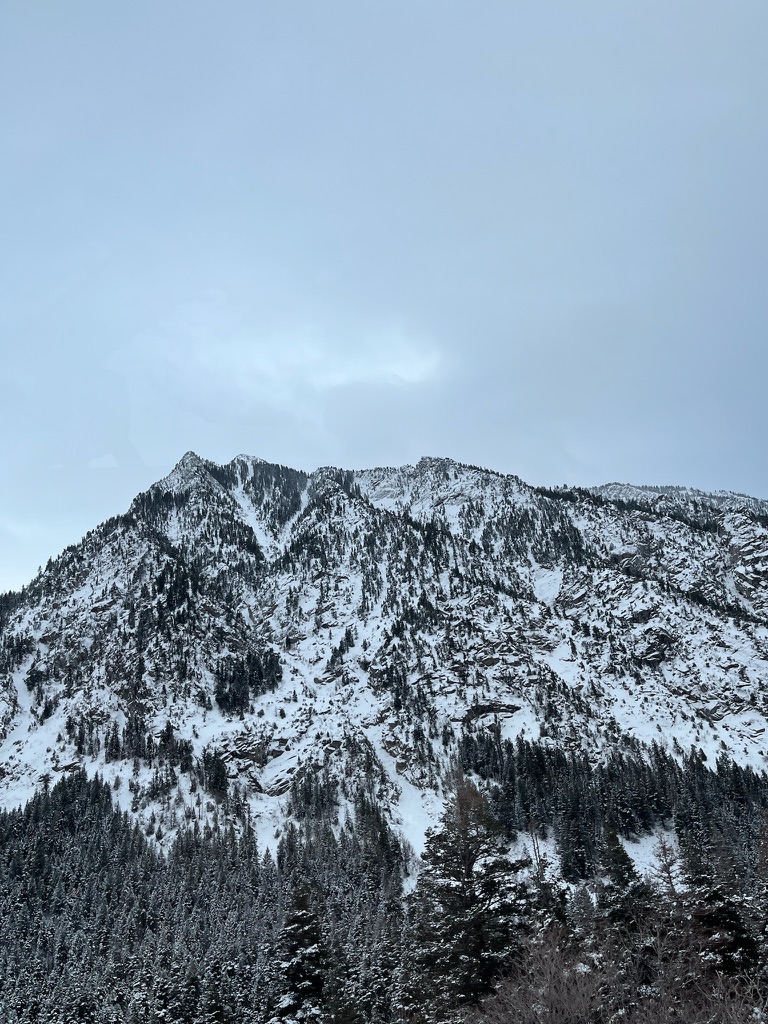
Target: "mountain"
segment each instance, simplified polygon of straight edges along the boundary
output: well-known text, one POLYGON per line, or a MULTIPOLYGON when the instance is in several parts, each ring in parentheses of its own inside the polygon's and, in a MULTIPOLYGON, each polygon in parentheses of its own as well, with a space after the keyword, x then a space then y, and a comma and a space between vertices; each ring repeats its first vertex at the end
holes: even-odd
POLYGON ((441 807, 444 777, 469 743, 523 739, 597 765, 616 753, 641 759, 660 749, 678 760, 693 747, 714 765, 720 753, 762 772, 768 761, 768 502, 734 494, 612 484, 592 489, 531 487, 517 478, 439 458, 424 458, 415 466, 357 471, 324 468, 309 474, 244 455, 219 466, 189 452, 171 473, 55 559, 23 591, 0 596, 0 802, 11 808, 76 768, 99 774, 112 786, 115 800, 163 842, 186 821, 214 823, 235 812, 220 797, 236 793, 239 814, 246 805, 262 841, 274 843, 301 788, 321 799, 324 784, 350 794, 364 782, 417 852, 441 807))
POLYGON ((722 1021, 744 1024, 765 1019, 768 815, 766 670, 768 666, 768 508, 757 498, 657 487, 532 488, 518 479, 441 459, 422 459, 416 467, 304 473, 242 455, 223 467, 188 453, 170 474, 53 561, 21 592, 0 596, 0 816, 0 1021, 59 1024, 241 1024, 464 1024, 483 1019, 523 1020, 722 1021))

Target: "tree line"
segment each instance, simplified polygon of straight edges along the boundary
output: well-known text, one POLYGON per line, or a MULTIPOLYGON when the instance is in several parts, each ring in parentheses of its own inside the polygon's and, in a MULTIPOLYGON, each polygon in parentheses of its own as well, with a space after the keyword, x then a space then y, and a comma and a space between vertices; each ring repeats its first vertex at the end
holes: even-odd
POLYGON ((466 1020, 481 1012, 491 1021, 648 1022, 758 1021, 768 962, 768 843, 764 824, 768 779, 722 759, 712 768, 694 751, 679 765, 659 752, 645 764, 615 757, 594 768, 543 746, 518 742, 488 762, 485 741, 464 738, 463 761, 446 781, 445 812, 427 837, 418 872, 413 852, 393 831, 377 799, 374 776, 345 798, 329 772, 305 770, 288 793, 288 817, 273 851, 258 844, 259 825, 244 804, 238 827, 183 827, 166 854, 113 804, 110 786, 77 770, 38 794, 22 809, 0 814, 0 1019, 10 1022, 122 1024, 333 1021, 348 1024, 466 1020), (594 853, 565 879, 542 851, 554 834, 561 854, 568 851, 573 792, 580 793, 583 820, 594 825, 591 802, 599 807, 594 853), (651 877, 640 876, 620 839, 637 829, 657 828, 656 866, 651 877))

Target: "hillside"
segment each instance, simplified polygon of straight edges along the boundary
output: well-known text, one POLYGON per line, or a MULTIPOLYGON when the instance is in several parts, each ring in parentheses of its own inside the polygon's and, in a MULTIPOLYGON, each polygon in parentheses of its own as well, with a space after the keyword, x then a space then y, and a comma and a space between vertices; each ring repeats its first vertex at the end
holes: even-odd
POLYGON ((242 455, 223 467, 188 453, 168 476, 137 497, 126 513, 109 520, 51 561, 23 592, 2 598, 0 798, 9 807, 26 800, 38 786, 80 766, 122 786, 114 795, 145 825, 159 823, 167 835, 186 816, 203 820, 220 809, 194 791, 192 764, 205 762, 204 789, 239 785, 266 839, 280 828, 291 783, 322 770, 339 781, 373 776, 392 821, 418 850, 441 802, 441 781, 465 735, 491 732, 501 740, 521 737, 599 762, 610 750, 639 754, 655 742, 674 756, 698 747, 714 761, 720 751, 761 771, 768 761, 768 503, 739 496, 666 488, 536 489, 518 479, 441 459, 422 459, 416 466, 355 472, 328 468, 307 474, 242 455), (170 749, 182 769, 158 791, 157 764, 170 749))
POLYGON ((436 458, 398 469, 296 471, 242 456, 221 467, 188 453, 168 476, 51 562, 22 592, 0 597, 0 865, 0 1018, 10 1024, 324 1024, 470 1024, 480 1002, 485 1020, 755 1024, 767 1016, 768 845, 768 508, 757 499, 672 488, 541 489, 514 478, 436 458))

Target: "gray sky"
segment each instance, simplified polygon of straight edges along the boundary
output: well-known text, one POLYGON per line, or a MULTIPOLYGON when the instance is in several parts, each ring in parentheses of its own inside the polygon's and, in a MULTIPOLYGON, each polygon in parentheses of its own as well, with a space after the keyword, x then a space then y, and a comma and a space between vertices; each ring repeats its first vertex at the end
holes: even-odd
POLYGON ((220 462, 243 452, 295 466, 400 464, 439 454, 517 474, 534 483, 682 483, 768 495, 766 375, 768 310, 768 6, 765 2, 413 0, 258 3, 253 0, 0 0, 0 365, 0 590, 27 582, 41 562, 117 511, 191 449, 220 462))

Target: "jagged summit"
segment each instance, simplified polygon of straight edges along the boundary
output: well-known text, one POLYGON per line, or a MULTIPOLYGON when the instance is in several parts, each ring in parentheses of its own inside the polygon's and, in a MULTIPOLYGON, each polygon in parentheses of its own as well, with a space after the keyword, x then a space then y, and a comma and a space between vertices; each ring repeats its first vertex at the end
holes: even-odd
POLYGON ((196 483, 200 483, 209 478, 207 472, 208 463, 193 451, 187 451, 182 457, 169 474, 157 482, 152 487, 167 490, 180 490, 188 489, 196 483))
MULTIPOLYGON (((280 827, 290 786, 319 769, 345 780, 377 772, 377 787, 393 821, 419 849, 425 826, 439 805, 442 779, 468 736, 529 739, 598 760, 616 749, 641 756, 656 742, 673 754, 695 747, 762 768, 768 755, 768 520, 758 498, 738 503, 684 489, 639 488, 547 489, 449 459, 425 457, 415 465, 353 471, 327 467, 308 473, 241 454, 223 466, 188 452, 166 477, 136 497, 127 513, 111 519, 54 559, 27 589, 0 609, 0 799, 8 805, 26 798, 42 780, 81 765, 110 779, 132 778, 125 805, 142 820, 174 818, 158 792, 149 751, 181 743, 186 764, 219 762, 231 783, 240 785, 268 834, 280 827)), ((174 784, 176 805, 203 816, 189 776, 182 770, 174 784)))
POLYGON ((729 511, 746 510, 757 515, 768 516, 768 500, 753 497, 738 492, 722 491, 709 492, 686 486, 640 486, 623 483, 614 482, 591 488, 592 492, 613 501, 635 502, 654 506, 658 508, 671 507, 684 508, 696 503, 718 510, 729 511))

